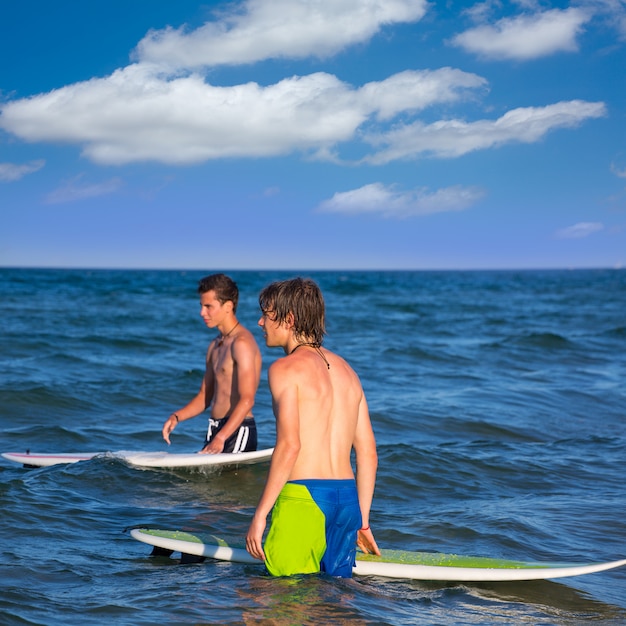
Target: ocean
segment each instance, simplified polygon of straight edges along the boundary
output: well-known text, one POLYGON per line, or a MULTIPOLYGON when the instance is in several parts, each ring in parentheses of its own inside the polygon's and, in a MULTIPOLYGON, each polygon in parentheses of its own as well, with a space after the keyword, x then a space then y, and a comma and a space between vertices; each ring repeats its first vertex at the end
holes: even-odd
MULTIPOLYGON (((626 270, 344 272, 228 271, 240 287, 239 320, 255 332, 265 361, 255 409, 260 448, 273 446, 275 432, 266 369, 280 354, 265 347, 257 322, 259 289, 274 280, 303 274, 318 281, 327 302, 327 346, 347 358, 361 378, 369 404, 379 452, 379 471, 371 518, 372 529, 380 547, 540 561, 601 561, 626 558, 626 270)), ((0 625, 296 624, 423 624, 626 624, 626 568, 560 580, 507 583, 441 583, 365 577, 342 580, 323 577, 268 578, 259 567, 228 563, 181 564, 174 559, 148 556, 151 548, 132 539, 126 529, 139 525, 244 537, 267 471, 267 464, 231 470, 136 470, 109 456, 69 465, 29 470, 0 458, 0 625)), ((163 421, 198 392, 207 346, 214 334, 199 317, 196 283, 207 271, 122 271, 1 268, 0 451, 79 452, 169 449, 160 436, 163 421)), ((169 452, 198 451, 207 425, 204 415, 177 427, 169 452)))

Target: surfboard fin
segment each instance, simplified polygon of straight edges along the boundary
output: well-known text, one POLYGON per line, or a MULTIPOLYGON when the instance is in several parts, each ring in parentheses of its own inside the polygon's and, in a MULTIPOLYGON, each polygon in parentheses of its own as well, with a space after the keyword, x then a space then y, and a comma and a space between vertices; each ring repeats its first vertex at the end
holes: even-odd
POLYGON ((200 563, 204 562, 207 557, 188 554, 181 552, 181 557, 180 564, 200 563))
POLYGON ((155 546, 153 546, 153 549, 149 556, 157 556, 170 557, 173 553, 175 551, 155 546))
MULTIPOLYGON (((198 556, 185 553, 181 553, 180 564, 200 563, 204 562, 207 558, 203 556, 198 556)), ((169 557, 173 554, 174 550, 164 548, 156 546, 153 546, 152 553, 151 551, 150 556, 157 557, 169 557)))

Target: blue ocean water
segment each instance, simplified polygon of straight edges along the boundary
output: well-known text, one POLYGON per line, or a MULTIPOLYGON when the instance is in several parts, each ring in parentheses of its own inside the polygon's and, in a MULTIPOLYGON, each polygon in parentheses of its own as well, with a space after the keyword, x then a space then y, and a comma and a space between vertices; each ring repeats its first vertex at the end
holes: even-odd
MULTIPOLYGON (((571 271, 433 272, 305 272, 319 282, 326 296, 329 334, 325 345, 346 357, 360 376, 367 396, 378 443, 380 466, 371 522, 379 546, 527 560, 598 561, 626 558, 626 270, 579 270, 571 271)), ((136 525, 244 536, 268 467, 258 466, 216 472, 136 470, 110 457, 69 465, 30 470, 0 459, 0 624, 423 624, 626 624, 626 568, 559 581, 477 584, 395 581, 379 578, 331 579, 316 577, 271 580, 256 567, 226 563, 180 564, 173 559, 149 557, 149 548, 131 539, 124 529, 136 525)), ((207 343, 214 335, 201 322, 195 288, 204 272, 1 269, 0 451, 73 452, 167 449, 159 434, 164 420, 198 391, 207 343)), ((239 319, 254 328, 258 318, 257 294, 266 283, 298 272, 231 272, 240 288, 239 319)), ((275 433, 265 369, 279 354, 266 348, 258 331, 265 366, 256 405, 260 447, 271 447, 275 433)), ((195 452, 202 440, 207 420, 200 416, 176 429, 170 452, 195 452)))

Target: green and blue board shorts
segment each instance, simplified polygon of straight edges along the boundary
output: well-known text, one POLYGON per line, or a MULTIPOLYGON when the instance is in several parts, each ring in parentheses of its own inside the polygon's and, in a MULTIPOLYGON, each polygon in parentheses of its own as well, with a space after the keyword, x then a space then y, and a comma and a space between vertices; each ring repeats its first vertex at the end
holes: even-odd
POLYGON ((310 479, 290 481, 285 484, 273 507, 270 527, 264 546, 266 568, 272 576, 285 576, 323 572, 329 575, 348 578, 352 576, 352 569, 355 564, 357 534, 362 522, 355 479, 338 480, 310 479))

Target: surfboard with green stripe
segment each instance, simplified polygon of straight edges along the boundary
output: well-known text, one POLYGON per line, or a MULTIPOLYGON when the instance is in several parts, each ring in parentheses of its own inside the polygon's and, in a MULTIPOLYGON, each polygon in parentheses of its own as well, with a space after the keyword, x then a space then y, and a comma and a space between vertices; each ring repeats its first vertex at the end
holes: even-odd
MULTIPOLYGON (((353 573, 358 576, 379 576, 391 578, 438 581, 478 582, 553 579, 605 571, 626 565, 626 559, 605 562, 583 563, 539 562, 468 556, 440 553, 382 549, 381 556, 358 553, 353 573)), ((160 555, 178 552, 187 557, 205 558, 251 564, 262 566, 261 562, 255 559, 244 549, 242 544, 207 534, 194 534, 184 531, 141 528, 135 528, 130 531, 133 538, 154 547, 160 555)))

